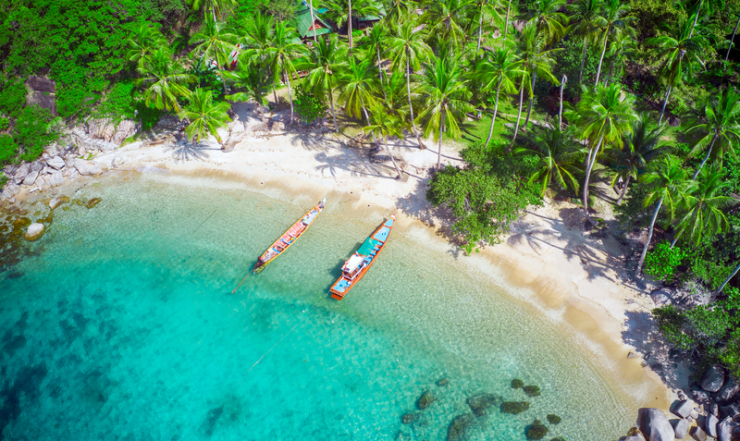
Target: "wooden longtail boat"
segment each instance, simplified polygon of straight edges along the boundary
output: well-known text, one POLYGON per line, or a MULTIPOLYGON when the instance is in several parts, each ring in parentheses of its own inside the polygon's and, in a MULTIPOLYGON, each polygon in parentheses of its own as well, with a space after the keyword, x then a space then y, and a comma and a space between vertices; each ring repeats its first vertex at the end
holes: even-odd
POLYGON ((298 238, 308 230, 318 215, 323 210, 326 199, 323 199, 304 216, 294 224, 260 256, 252 271, 255 273, 259 273, 275 259, 296 242, 298 238))
POLYGON ((383 249, 387 241, 395 220, 395 214, 375 231, 345 263, 342 268, 342 275, 332 286, 330 290, 332 297, 338 300, 342 300, 347 293, 358 283, 373 264, 381 250, 383 249))

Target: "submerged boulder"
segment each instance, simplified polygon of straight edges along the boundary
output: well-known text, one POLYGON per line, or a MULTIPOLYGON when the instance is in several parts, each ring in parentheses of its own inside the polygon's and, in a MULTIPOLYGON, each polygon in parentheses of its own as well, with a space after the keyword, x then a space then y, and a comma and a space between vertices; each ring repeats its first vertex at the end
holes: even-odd
POLYGON ((417 409, 423 410, 429 407, 433 402, 437 400, 436 395, 429 391, 425 391, 420 397, 417 401, 417 409))
POLYGON ((638 424, 640 431, 645 437, 647 441, 673 441, 675 435, 673 428, 667 418, 659 409, 653 408, 640 408, 638 414, 638 424))
POLYGON ((558 416, 553 414, 548 414, 546 418, 549 423, 553 425, 557 425, 558 424, 562 421, 561 417, 558 416))
POLYGON ((476 419, 473 414, 463 414, 455 417, 448 427, 447 441, 462 441, 466 438, 466 434, 469 427, 475 423, 476 419))
POLYGON ((419 420, 421 415, 418 413, 412 412, 410 413, 404 414, 402 417, 402 423, 405 424, 411 424, 419 420))
POLYGON ((537 386, 532 385, 528 385, 523 387, 523 391, 530 397, 535 397, 540 396, 540 388, 537 386))
POLYGON ((45 226, 40 223, 34 223, 29 226, 25 235, 25 239, 29 241, 34 241, 40 238, 44 234, 45 230, 45 226))
POLYGON ((97 197, 89 200, 85 205, 88 209, 92 209, 102 201, 102 198, 97 198, 97 197))
POLYGON ((54 198, 49 202, 49 206, 52 210, 65 203, 69 202, 71 200, 65 195, 61 195, 54 198))
POLYGON ((511 383, 511 387, 515 389, 519 389, 523 387, 524 385, 523 381, 518 379, 514 379, 511 383))
POLYGON ((476 416, 484 416, 488 414, 487 410, 491 407, 500 405, 504 400, 495 395, 487 393, 481 393, 467 398, 466 402, 470 408, 476 416))
POLYGON ((718 365, 715 365, 708 369, 704 374, 702 378, 701 385, 702 389, 708 392, 718 392, 722 387, 724 382, 725 376, 724 369, 718 365))
POLYGON ((530 402, 505 402, 501 404, 501 409, 502 413, 511 414, 515 415, 524 412, 530 408, 530 402))
POLYGON ((532 440, 540 440, 544 438, 550 430, 539 420, 534 420, 532 424, 527 428, 526 433, 527 439, 532 440))
POLYGON ((450 381, 446 378, 440 378, 436 383, 437 386, 440 387, 444 387, 448 386, 449 382, 450 381))

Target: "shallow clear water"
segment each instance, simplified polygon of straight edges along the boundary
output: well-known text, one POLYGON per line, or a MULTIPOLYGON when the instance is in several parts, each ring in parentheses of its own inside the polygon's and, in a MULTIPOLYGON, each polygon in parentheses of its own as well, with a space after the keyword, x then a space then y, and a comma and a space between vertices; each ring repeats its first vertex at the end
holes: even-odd
POLYGON ((493 288, 485 277, 468 270, 464 256, 456 259, 412 238, 420 235, 396 226, 385 250, 367 276, 340 304, 325 294, 344 260, 383 220, 382 215, 357 213, 350 203, 331 200, 307 234, 260 275, 249 277, 236 295, 229 294, 268 245, 319 199, 314 197, 277 198, 278 192, 259 193, 206 179, 191 179, 154 175, 123 183, 120 177, 81 190, 76 196, 102 197, 104 201, 92 210, 70 204, 68 211, 56 210, 54 223, 42 240, 29 246, 41 251, 0 275, 0 427, 3 439, 250 440, 372 440, 387 439, 444 440, 453 417, 470 412, 465 399, 480 392, 492 393, 508 401, 530 401, 531 409, 517 416, 504 415, 494 406, 467 431, 468 439, 525 440, 525 426, 552 413, 562 417, 562 424, 551 426, 546 441, 559 435, 571 440, 611 440, 630 427, 631 413, 561 329, 493 288), (530 398, 509 386, 514 377, 541 388, 541 397, 530 398), (415 402, 426 389, 439 397, 427 410, 415 410, 415 402), (411 425, 401 424, 401 415, 418 411, 420 419, 411 425), (449 386, 434 385, 440 378, 448 378, 449 386))

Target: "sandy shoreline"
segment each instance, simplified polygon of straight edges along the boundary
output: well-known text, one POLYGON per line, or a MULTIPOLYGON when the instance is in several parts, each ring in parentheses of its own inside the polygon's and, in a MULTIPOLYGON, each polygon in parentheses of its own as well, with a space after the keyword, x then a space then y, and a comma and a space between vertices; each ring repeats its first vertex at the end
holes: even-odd
MULTIPOLYGON (((651 362, 666 356, 657 345, 650 344, 656 337, 648 313, 653 306, 649 296, 638 288, 627 283, 622 263, 615 256, 620 255, 618 242, 613 237, 593 238, 585 236, 578 227, 568 228, 568 214, 576 209, 573 204, 549 202, 546 206, 529 212, 517 222, 505 242, 470 256, 458 250, 456 258, 464 259, 512 295, 523 299, 538 313, 563 320, 580 346, 594 354, 594 363, 603 369, 606 380, 621 387, 621 392, 634 403, 666 410, 674 396, 671 389, 683 385, 687 378, 673 378, 660 369, 653 370, 651 362), (651 355, 647 360, 642 357, 627 359, 629 351, 651 355)), ((131 144, 108 153, 102 153, 92 159, 107 169, 144 172, 169 172, 187 176, 212 176, 245 183, 258 189, 277 188, 292 194, 301 193, 315 194, 338 193, 346 200, 354 202, 354 208, 395 212, 404 226, 417 227, 427 236, 439 236, 440 250, 452 248, 445 234, 447 219, 426 202, 425 195, 429 169, 437 163, 436 145, 428 141, 429 150, 419 151, 412 142, 393 141, 392 152, 409 176, 405 182, 397 179, 391 161, 375 162, 366 156, 369 149, 346 148, 348 138, 304 132, 256 136, 246 131, 249 123, 247 114, 239 114, 239 119, 231 127, 245 130, 233 151, 224 154, 213 141, 199 147, 177 141, 172 136, 131 144)), ((443 158, 446 164, 460 163, 455 146, 443 146, 443 158)), ((71 188, 65 185, 53 191, 67 193, 71 188)), ((76 186, 95 178, 82 177, 76 186)), ((50 196, 34 193, 31 200, 50 196)))

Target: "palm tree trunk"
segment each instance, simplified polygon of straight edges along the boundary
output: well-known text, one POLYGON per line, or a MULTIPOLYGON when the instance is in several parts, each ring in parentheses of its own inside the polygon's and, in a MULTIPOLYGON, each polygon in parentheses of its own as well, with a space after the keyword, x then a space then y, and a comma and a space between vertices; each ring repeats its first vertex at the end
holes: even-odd
POLYGON ((483 7, 481 3, 480 15, 479 24, 478 34, 478 38, 476 50, 476 60, 478 57, 479 51, 481 46, 482 36, 483 11, 483 7))
POLYGON ((443 129, 445 120, 446 112, 443 107, 442 111, 439 130, 438 151, 437 171, 439 171, 441 167, 441 155, 442 143, 443 129))
POLYGON ((489 132, 488 137, 485 143, 486 148, 491 140, 496 118, 499 98, 500 89, 503 77, 502 79, 501 77, 498 83, 496 92, 496 96, 492 121, 489 132))
POLYGON ((352 27, 352 1, 350 0, 348 2, 349 7, 348 14, 348 27, 349 45, 349 49, 351 50, 353 46, 352 27))
POLYGON ((619 50, 612 59, 610 65, 609 73, 608 74, 605 80, 605 87, 607 87, 610 81, 611 75, 612 75, 615 62, 619 54, 619 50))
MULTIPOLYGON (((726 62, 728 61, 729 55, 731 50, 734 45, 734 41, 735 37, 738 27, 739 24, 740 26, 740 13, 738 16, 738 21, 737 21, 733 31, 732 36, 728 50, 726 54, 725 61, 726 62)), ((724 69, 726 70, 726 65, 724 69)))
POLYGON ((589 189, 590 175, 592 171, 594 165, 600 148, 603 141, 603 134, 602 134, 594 150, 586 169, 586 175, 583 190, 583 200, 584 208, 587 218, 590 222, 590 216, 588 212, 588 203, 589 189))
POLYGON ((608 38, 608 28, 605 32, 604 42, 603 49, 601 54, 599 63, 597 71, 596 79, 594 85, 598 85, 603 60, 607 46, 608 38))
POLYGON ((559 114, 558 113, 559 117, 558 121, 559 123, 558 129, 562 131, 562 120, 563 98, 563 93, 565 84, 567 81, 567 76, 563 75, 561 79, 560 95, 559 114))
POLYGON ((672 88, 672 84, 669 84, 668 87, 665 97, 664 101, 660 115, 658 125, 660 125, 662 121, 669 96, 672 88))
POLYGON ((275 103, 275 107, 277 108, 278 102, 278 97, 277 97, 275 85, 273 83, 273 91, 275 103))
POLYGON ((527 116, 525 120, 524 129, 523 127, 522 132, 526 132, 528 125, 530 117, 533 104, 534 92, 537 77, 537 73, 535 72, 532 79, 531 93, 529 99, 528 109, 527 116))
POLYGON ((584 36, 583 43, 583 50, 582 57, 579 74, 579 83, 583 82, 582 81, 583 71, 585 63, 585 61, 587 53, 587 38, 588 37, 584 36))
POLYGON ((409 104, 411 122, 414 135, 417 139, 419 146, 420 150, 424 150, 424 147, 418 133, 415 123, 413 108, 411 99, 410 78, 410 64, 408 48, 407 46, 406 51, 406 68, 407 88, 407 92, 409 104))
POLYGON ((621 205, 623 199, 625 195, 631 178, 631 174, 628 174, 621 192, 619 197, 617 201, 617 205, 621 205))
POLYGON ((524 80, 524 78, 522 78, 520 89, 519 106, 519 110, 516 123, 512 141, 509 149, 513 148, 518 132, 523 105, 524 80))
POLYGON ((699 173, 709 158, 712 151, 713 146, 717 138, 718 137, 716 133, 715 133, 709 147, 707 154, 697 170, 696 171, 692 178, 692 180, 696 180, 697 177, 699 173))
MULTIPOLYGON (((315 20, 313 11, 312 0, 309 0, 309 5, 311 22, 311 26, 312 28, 315 24, 315 20)), ((313 32, 313 36, 314 44, 318 43, 317 42, 316 30, 314 28, 313 32)))
POLYGON ((403 179, 402 173, 395 160, 388 146, 387 137, 384 133, 383 137, 386 150, 391 159, 394 166, 398 174, 398 179, 403 179))
POLYGON ((286 82, 290 107, 290 122, 292 125, 294 118, 294 108, 292 98, 291 88, 290 81, 289 76, 290 78, 290 72, 286 72, 285 76, 286 78, 286 82))
POLYGON ((697 9, 697 10, 693 24, 689 34, 689 39, 691 39, 694 30, 697 23, 700 12, 703 4, 703 0, 701 0, 697 9))
POLYGON ((717 290, 714 295, 716 296, 720 294, 724 288, 735 275, 737 275, 740 270, 740 264, 738 264, 738 265, 735 269, 727 278, 717 290))
POLYGON ((384 97, 384 99, 387 98, 385 89, 384 80, 384 71, 382 68, 380 54, 380 49, 378 45, 376 48, 378 65, 379 73, 379 77, 381 85, 381 87, 384 97))
POLYGON ((214 23, 218 22, 217 21, 215 11, 215 6, 213 2, 211 3, 212 9, 212 14, 214 23))
POLYGON ((223 72, 221 64, 219 62, 219 72, 220 74, 224 92, 225 95, 229 94, 226 86, 226 79, 224 75, 223 76, 223 72))
POLYGON ((636 275, 640 275, 652 237, 656 220, 664 199, 662 196, 654 213, 649 229, 647 239, 640 257, 636 271, 636 275))
POLYGON ((507 11, 505 21, 505 27, 504 34, 502 40, 502 46, 506 40, 508 33, 509 20, 511 4, 511 0, 509 0, 507 6, 507 11))
POLYGON ((328 94, 330 99, 330 105, 332 113, 333 121, 335 129, 335 133, 338 133, 338 129, 335 112, 333 97, 333 95, 330 87, 327 91, 328 94))

